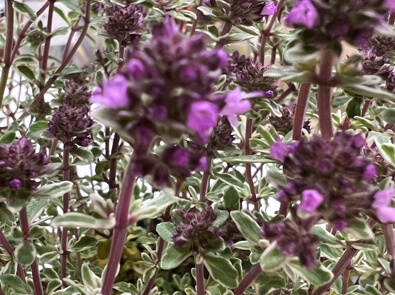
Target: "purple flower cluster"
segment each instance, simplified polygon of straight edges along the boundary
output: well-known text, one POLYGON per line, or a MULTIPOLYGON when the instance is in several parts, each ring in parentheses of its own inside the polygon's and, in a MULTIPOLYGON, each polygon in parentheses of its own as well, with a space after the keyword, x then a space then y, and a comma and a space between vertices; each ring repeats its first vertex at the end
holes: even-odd
POLYGON ((49 157, 47 156, 45 152, 36 152, 31 141, 24 138, 15 141, 9 146, 0 143, 0 196, 8 198, 18 193, 16 191, 22 190, 29 192, 37 187, 38 183, 36 178, 52 170, 49 157))
POLYGON ((93 121, 89 114, 89 106, 77 107, 73 107, 66 104, 62 104, 59 108, 53 115, 51 120, 48 125, 48 129, 57 139, 71 147, 72 147, 76 144, 82 146, 88 146, 91 140, 91 130, 93 126, 93 121))
POLYGON ((369 40, 372 36, 376 27, 382 24, 385 20, 385 15, 390 7, 394 7, 393 0, 351 0, 347 1, 337 0, 329 1, 307 0, 297 0, 285 20, 286 26, 307 28, 306 35, 311 40, 321 40, 319 42, 328 42, 344 40, 357 47, 366 45, 369 40))
POLYGON ((143 17, 142 9, 136 5, 130 4, 123 6, 115 4, 111 4, 104 9, 104 10, 108 20, 104 25, 105 35, 118 41, 121 47, 125 47, 137 43, 140 39, 141 33, 143 26, 143 17))
POLYGON ((260 23, 264 22, 266 17, 272 15, 276 13, 277 9, 275 2, 271 1, 261 0, 236 0, 228 1, 229 4, 227 6, 221 5, 220 1, 214 0, 205 0, 204 3, 208 6, 219 10, 219 14, 225 15, 224 19, 230 21, 236 25, 240 24, 249 26, 255 23, 260 23))
POLYGON ((192 253, 200 253, 203 251, 220 249, 224 242, 222 237, 223 231, 221 228, 213 226, 213 222, 216 220, 217 216, 212 207, 208 206, 203 211, 191 212, 187 212, 184 210, 179 210, 176 217, 180 220, 180 225, 175 226, 172 238, 175 247, 179 248, 189 246, 192 253))
POLYGON ((244 56, 239 54, 236 50, 229 61, 227 72, 228 77, 235 83, 241 87, 243 91, 249 92, 264 91, 263 97, 270 98, 275 97, 278 86, 277 82, 275 79, 268 77, 264 77, 263 75, 270 67, 264 67, 261 63, 252 61, 252 58, 244 56))
POLYGON ((315 135, 309 142, 306 138, 289 146, 287 146, 279 141, 270 148, 271 155, 282 164, 287 173, 288 184, 278 192, 278 200, 283 201, 300 201, 299 209, 303 211, 320 214, 333 225, 336 230, 342 230, 349 225, 351 220, 362 212, 366 212, 371 209, 372 199, 372 188, 370 182, 377 179, 375 166, 365 157, 361 155, 361 151, 365 144, 365 139, 360 135, 350 135, 344 132, 338 132, 329 142, 315 135))
POLYGON ((310 271, 314 269, 317 265, 316 252, 315 250, 319 240, 316 235, 310 233, 302 226, 297 224, 290 220, 285 220, 278 222, 269 222, 264 224, 261 228, 261 235, 270 241, 277 241, 276 247, 283 255, 290 256, 296 256, 300 259, 300 264, 305 267, 310 271))
MULTIPOLYGON (((296 108, 296 103, 293 103, 289 105, 283 105, 283 106, 280 111, 281 111, 281 117, 274 116, 270 116, 269 118, 269 122, 276 130, 277 131, 283 134, 286 134, 293 130, 293 126, 296 108)), ((305 118, 303 127, 309 134, 311 131, 310 122, 310 118, 305 118)))
POLYGON ((170 175, 173 175, 174 177, 183 181, 187 177, 191 176, 191 171, 203 171, 207 169, 207 158, 200 153, 185 149, 178 146, 170 146, 159 155, 145 154, 139 154, 141 155, 134 160, 135 170, 135 174, 143 176, 150 175, 155 185, 160 188, 169 186, 170 182, 170 175))
POLYGON ((153 27, 152 34, 152 40, 141 50, 135 49, 128 53, 126 67, 110 81, 105 81, 101 88, 94 91, 91 100, 114 110, 114 119, 135 138, 137 127, 143 125, 153 133, 172 138, 178 138, 184 133, 189 133, 197 143, 204 144, 208 142, 211 132, 216 125, 218 114, 226 115, 230 122, 234 122, 236 114, 241 114, 247 111, 250 106, 248 101, 243 101, 239 88, 228 94, 215 94, 215 83, 225 68, 228 62, 227 54, 222 50, 206 50, 206 44, 204 35, 196 35, 189 37, 181 33, 173 20, 167 17, 164 22, 153 27))

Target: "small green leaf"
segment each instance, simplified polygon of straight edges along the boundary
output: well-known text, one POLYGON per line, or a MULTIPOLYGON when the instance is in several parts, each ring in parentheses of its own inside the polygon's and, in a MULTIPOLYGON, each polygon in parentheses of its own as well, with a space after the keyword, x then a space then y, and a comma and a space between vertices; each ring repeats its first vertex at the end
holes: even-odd
POLYGON ((223 174, 218 174, 215 176, 225 183, 229 184, 229 185, 238 187, 239 188, 244 188, 244 184, 238 179, 234 176, 228 173, 221 173, 223 174))
POLYGON ((371 229, 367 222, 360 218, 354 218, 350 227, 346 228, 344 231, 353 235, 355 240, 365 239, 365 240, 374 238, 374 234, 371 229))
POLYGON ((48 130, 48 122, 46 121, 37 121, 31 125, 28 132, 27 131, 27 136, 32 139, 39 139, 44 131, 48 130))
POLYGON ((191 254, 189 247, 180 248, 176 248, 172 244, 166 251, 164 254, 160 263, 160 268, 166 270, 173 269, 179 266, 184 260, 188 258, 191 254))
POLYGON ((313 270, 311 271, 308 270, 304 267, 300 265, 298 261, 290 261, 289 266, 303 278, 303 279, 316 286, 320 286, 330 282, 333 277, 333 275, 331 271, 330 271, 321 264, 313 270))
POLYGON ((276 247, 276 243, 271 243, 265 250, 262 254, 260 258, 260 264, 263 271, 272 272, 273 272, 281 268, 282 268, 283 264, 287 261, 287 258, 278 251, 276 247))
POLYGON ((238 285, 238 273, 236 269, 229 260, 223 257, 219 256, 215 256, 211 254, 206 254, 204 257, 204 264, 213 279, 226 287, 231 288, 236 288, 238 285))
POLYGON ((84 161, 88 163, 92 163, 94 161, 94 157, 93 153, 85 148, 77 147, 76 147, 72 149, 70 153, 76 157, 80 160, 84 161))
POLYGON ((167 242, 169 243, 172 242, 172 237, 174 229, 174 224, 170 222, 162 222, 156 226, 156 230, 161 238, 162 238, 167 242))
POLYGON ((19 73, 20 71, 20 73, 31 81, 33 81, 35 78, 35 74, 31 68, 27 66, 18 66, 17 69, 19 73))
POLYGON ((46 291, 47 294, 51 294, 55 291, 62 286, 62 281, 59 279, 52 279, 50 280, 49 280, 46 291))
POLYGON ((84 263, 81 269, 82 282, 88 289, 92 291, 101 286, 101 279, 92 272, 89 267, 88 264, 84 263))
POLYGON ((48 201, 44 199, 33 199, 28 203, 26 207, 27 211, 28 219, 30 225, 36 218, 40 216, 40 215, 46 207, 48 203, 48 201))
POLYGON ((57 183, 45 185, 38 188, 38 190, 34 193, 34 197, 39 198, 58 198, 71 191, 73 186, 73 183, 69 181, 62 181, 57 183))
POLYGON ((11 289, 17 294, 31 294, 26 285, 21 279, 21 278, 16 275, 10 274, 4 274, 0 276, 0 282, 2 286, 3 292, 7 289, 11 289))
POLYGON ((226 208, 232 211, 235 210, 239 210, 240 202, 240 198, 238 192, 232 187, 231 187, 225 192, 224 197, 224 203, 226 208))
POLYGON ((93 237, 89 236, 83 236, 73 245, 72 250, 76 252, 85 251, 83 250, 89 249, 97 245, 97 239, 93 237))
POLYGON ((149 201, 144 202, 138 210, 132 212, 133 219, 136 221, 147 218, 151 218, 155 217, 165 210, 166 208, 172 204, 177 200, 174 196, 167 194, 163 194, 153 199, 147 200, 149 201))
POLYGON ((258 244, 260 239, 263 239, 262 234, 261 236, 260 228, 256 221, 251 218, 250 216, 243 212, 237 211, 233 211, 230 215, 234 222, 235 222, 238 229, 246 240, 248 240, 251 244, 256 245, 258 244))
POLYGON ((22 243, 18 245, 15 249, 15 257, 18 263, 24 266, 30 266, 34 261, 36 257, 36 249, 31 241, 23 241, 22 243))
POLYGON ((52 224, 54 226, 61 227, 59 226, 72 228, 79 227, 93 229, 99 229, 97 228, 108 229, 112 229, 115 225, 115 218, 105 219, 98 219, 91 216, 80 213, 72 212, 73 213, 68 213, 61 216, 58 216, 53 219, 52 224))
POLYGON ((389 108, 386 109, 380 113, 380 116, 387 122, 393 124, 395 124, 395 109, 389 108))
POLYGON ((356 116, 361 116, 361 106, 363 102, 363 99, 360 99, 354 98, 350 100, 347 105, 346 111, 348 118, 353 118, 356 116))
POLYGON ((12 143, 15 138, 16 134, 15 132, 8 132, 2 136, 0 140, 0 143, 4 144, 8 144, 12 143))
POLYGON ((36 20, 37 17, 36 14, 32 8, 28 5, 27 4, 15 1, 13 1, 13 5, 14 9, 22 14, 27 17, 32 21, 36 20))

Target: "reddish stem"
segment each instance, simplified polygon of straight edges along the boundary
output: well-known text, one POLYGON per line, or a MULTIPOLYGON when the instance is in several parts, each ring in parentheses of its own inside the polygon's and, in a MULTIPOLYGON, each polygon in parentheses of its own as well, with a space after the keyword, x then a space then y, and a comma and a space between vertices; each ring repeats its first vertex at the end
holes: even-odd
MULTIPOLYGON (((0 228, 0 242, 3 246, 3 247, 12 258, 14 250, 12 247, 9 243, 0 228)), ((24 282, 26 281, 24 272, 21 266, 18 264, 17 270, 17 274, 24 282)))
POLYGON ((208 185, 210 174, 210 169, 212 161, 212 159, 211 157, 207 157, 207 168, 204 172, 202 178, 200 190, 200 200, 201 202, 205 202, 206 201, 206 197, 208 185))
POLYGON ((75 33, 78 29, 79 23, 81 19, 81 16, 79 16, 74 24, 71 28, 71 31, 66 45, 65 48, 63 56, 63 61, 67 58, 68 52, 71 45, 71 43, 75 33))
POLYGON ((366 100, 363 107, 361 115, 363 117, 365 116, 368 110, 370 105, 371 105, 371 101, 370 100, 366 100))
POLYGON ((111 157, 110 164, 109 181, 109 185, 110 189, 115 189, 117 186, 116 180, 117 160, 115 157, 113 157, 118 151, 120 139, 120 136, 116 133, 115 132, 114 136, 112 148, 111 153, 112 159, 111 157))
MULTIPOLYGON (((194 20, 191 30, 190 34, 191 36, 194 35, 200 16, 201 18, 202 13, 197 9, 196 19, 194 20)), ((203 2, 203 0, 199 0, 199 2, 197 8, 201 6, 202 6, 203 2)))
MULTIPOLYGON (((220 35, 222 37, 230 32, 230 31, 232 27, 232 23, 229 21, 227 21, 224 26, 220 35)), ((215 49, 219 49, 226 45, 226 38, 223 38, 216 44, 215 49)))
POLYGON ((205 295, 204 275, 204 266, 202 262, 201 264, 195 263, 196 273, 197 292, 196 294, 199 295, 205 295))
MULTIPOLYGON (((64 227, 63 228, 61 234, 61 247, 62 251, 61 258, 61 273, 62 277, 63 285, 65 288, 67 286, 64 280, 64 279, 67 275, 67 258, 68 254, 67 247, 67 241, 68 229, 64 227)), ((69 181, 70 179, 70 173, 69 158, 70 148, 67 146, 64 147, 63 160, 63 180, 65 181, 69 181)), ((66 193, 63 198, 63 213, 65 214, 68 212, 69 208, 70 194, 66 193)))
POLYGON ((309 95, 311 87, 311 84, 307 83, 301 85, 301 87, 299 93, 295 114, 293 130, 293 139, 296 140, 301 140, 303 126, 304 124, 304 118, 306 111, 309 95))
POLYGON ((393 274, 395 274, 395 244, 394 233, 392 224, 381 224, 383 234, 384 234, 387 251, 387 253, 391 256, 391 260, 390 265, 392 275, 393 274))
POLYGON ((52 25, 53 19, 54 5, 55 1, 49 1, 48 16, 47 24, 47 28, 46 28, 48 36, 47 36, 45 41, 43 54, 41 68, 42 72, 41 75, 42 83, 45 83, 45 72, 47 69, 49 54, 51 39, 52 25))
POLYGON ((129 163, 129 164, 125 174, 123 178, 119 199, 116 209, 115 216, 116 220, 116 224, 113 230, 113 238, 106 272, 102 288, 102 295, 111 295, 111 293, 119 263, 121 258, 126 237, 128 224, 129 224, 128 215, 130 206, 130 202, 136 176, 135 176, 133 164, 133 159, 129 163))
POLYGON ((260 265, 259 263, 255 265, 251 270, 243 279, 239 285, 233 292, 234 295, 242 295, 244 292, 255 280, 262 272, 262 270, 260 265))
MULTIPOLYGON (((260 210, 260 206, 258 198, 257 198, 254 184, 251 171, 251 163, 246 163, 246 172, 245 170, 247 180, 251 193, 251 200, 254 204, 254 208, 257 212, 258 211, 260 210)), ((245 155, 251 155, 252 153, 249 142, 251 138, 252 134, 253 122, 251 118, 248 118, 247 121, 246 126, 245 147, 245 155)))

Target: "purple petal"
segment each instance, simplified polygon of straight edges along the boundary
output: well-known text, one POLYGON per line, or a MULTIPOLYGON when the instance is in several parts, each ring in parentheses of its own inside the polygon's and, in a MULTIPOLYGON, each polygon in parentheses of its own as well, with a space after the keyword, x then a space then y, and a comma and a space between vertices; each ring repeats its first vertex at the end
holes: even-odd
POLYGON ((381 208, 386 207, 388 206, 395 192, 393 187, 390 187, 385 190, 381 191, 378 191, 374 196, 374 200, 372 204, 372 207, 377 209, 381 208))
POLYGON ((287 146, 282 142, 278 141, 279 142, 274 143, 270 149, 270 153, 273 157, 275 159, 282 163, 283 163, 286 157, 289 153, 289 150, 287 146))
POLYGON ((381 223, 394 223, 395 221, 395 208, 389 207, 381 207, 376 210, 376 214, 378 218, 381 223))
POLYGON ((299 25, 303 25, 310 29, 314 26, 319 17, 317 10, 315 8, 312 3, 308 0, 302 0, 290 11, 285 21, 287 26, 299 25))
POLYGON ((315 211, 318 206, 323 202, 324 198, 318 191, 314 190, 305 190, 302 194, 302 201, 299 207, 299 209, 304 211, 311 212, 315 211))
POLYGON ((188 117, 187 126, 197 131, 201 139, 205 142, 208 142, 212 128, 216 125, 218 113, 218 109, 216 105, 206 101, 198 101, 200 102, 195 102, 191 104, 188 117))

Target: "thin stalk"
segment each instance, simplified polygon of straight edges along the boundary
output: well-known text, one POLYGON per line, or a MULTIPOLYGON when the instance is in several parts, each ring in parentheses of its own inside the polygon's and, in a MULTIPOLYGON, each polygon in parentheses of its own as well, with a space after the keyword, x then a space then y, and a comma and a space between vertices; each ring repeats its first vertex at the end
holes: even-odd
MULTIPOLYGON (((259 211, 260 210, 260 206, 259 201, 257 198, 254 184, 251 171, 251 163, 246 163, 246 172, 245 170, 246 176, 251 194, 251 202, 253 202, 255 211, 259 211)), ((248 118, 247 121, 246 126, 245 147, 245 155, 251 155, 252 153, 249 142, 251 138, 252 134, 253 122, 251 118, 248 118)))
POLYGON ((123 58, 124 60, 124 57, 125 47, 121 45, 119 45, 119 59, 121 60, 118 65, 118 71, 120 71, 124 63, 123 58))
MULTIPOLYGON (((67 241, 68 229, 64 227, 63 227, 61 235, 61 247, 62 251, 61 258, 61 273, 62 277, 63 285, 66 286, 64 279, 67 275, 67 258, 68 254, 67 247, 67 241)), ((63 180, 65 181, 69 181, 70 179, 70 175, 69 156, 70 150, 68 146, 64 146, 63 159, 63 180)), ((68 212, 69 208, 70 195, 71 194, 67 193, 63 196, 63 211, 65 215, 68 212)))
POLYGON ((314 295, 321 295, 327 291, 330 287, 336 280, 344 271, 349 264, 350 264, 352 259, 358 251, 358 250, 352 248, 348 248, 344 253, 332 271, 333 275, 334 275, 332 280, 328 283, 318 288, 313 294, 314 295))
POLYGON ((387 252, 391 257, 390 265, 391 273, 395 275, 395 244, 394 233, 392 224, 381 224, 382 231, 384 235, 385 239, 386 246, 387 252))
MULTIPOLYGON (((197 8, 197 13, 196 18, 193 23, 190 34, 191 36, 194 35, 199 19, 202 15, 202 13, 197 8)), ((204 0, 199 0, 198 6, 196 8, 200 7, 201 5, 202 7, 203 1, 204 0)))
MULTIPOLYGON (((44 295, 43 290, 38 265, 36 257, 33 263, 32 262, 31 268, 34 285, 35 291, 35 295, 44 295)), ((27 212, 26 208, 23 208, 19 213, 21 229, 22 229, 23 236, 25 241, 28 240, 29 236, 30 226, 28 220, 27 212)))
POLYGON ((201 202, 205 202, 206 201, 206 197, 209 180, 210 174, 210 169, 212 161, 212 159, 211 157, 207 157, 207 168, 204 172, 202 178, 200 190, 200 200, 201 202))
MULTIPOLYGON (((109 183, 110 190, 111 189, 113 189, 117 187, 116 180, 117 160, 115 157, 112 157, 110 161, 109 183)), ((113 156, 118 152, 119 144, 120 140, 120 136, 116 133, 115 132, 114 136, 112 148, 111 152, 111 156, 113 156)))
MULTIPOLYGON (((3 247, 12 258, 14 250, 7 240, 3 233, 1 229, 0 230, 0 242, 3 246, 3 247)), ((25 276, 25 274, 21 266, 18 264, 17 270, 17 274, 24 282, 26 281, 25 276)))
POLYGON ((243 279, 237 288, 233 290, 233 294, 236 295, 242 295, 244 292, 255 280, 262 272, 261 266, 258 262, 243 279))
POLYGON ((78 30, 79 23, 81 19, 81 16, 79 16, 76 21, 71 28, 71 31, 67 42, 65 48, 63 55, 63 59, 61 60, 65 60, 67 58, 70 46, 71 46, 71 43, 76 31, 78 30))
POLYGON ((371 103, 371 102, 370 100, 366 100, 363 107, 361 115, 363 117, 365 116, 371 103))
MULTIPOLYGON (((333 135, 331 112, 332 104, 331 106, 332 95, 330 86, 319 85, 317 96, 318 105, 319 121, 321 131, 321 135, 324 139, 329 140, 333 135)), ((323 53, 319 77, 321 81, 326 82, 331 78, 332 66, 332 52, 329 50, 325 50, 325 52, 323 53)))
POLYGON ((351 270, 351 265, 348 265, 344 271, 342 277, 342 294, 346 294, 348 289, 349 278, 351 270))
POLYGON ((395 23, 395 12, 392 12, 389 17, 389 22, 388 20, 389 25, 394 25, 395 23))
MULTIPOLYGON (((204 275, 204 267, 203 263, 199 263, 201 264, 195 262, 196 274, 197 292, 196 294, 199 295, 205 295, 204 275)), ((196 258, 195 259, 196 261, 196 258)))
POLYGON ((6 17, 7 21, 6 28, 6 38, 4 51, 4 55, 3 59, 4 65, 2 72, 0 83, 0 109, 1 109, 8 78, 9 71, 11 66, 11 53, 13 40, 14 24, 14 10, 12 4, 12 0, 6 0, 6 17))
POLYGON ((302 135, 302 131, 304 123, 304 118, 306 111, 309 95, 311 87, 311 84, 307 83, 301 85, 297 102, 293 127, 293 139, 296 140, 300 140, 302 135))
MULTIPOLYGON (((91 0, 86 0, 86 15, 84 19, 85 21, 83 29, 79 38, 69 54, 66 59, 62 62, 61 66, 57 69, 53 76, 47 82, 33 101, 29 107, 29 109, 35 107, 39 103, 40 103, 43 98, 45 94, 52 85, 57 79, 59 75, 62 71, 68 64, 81 44, 87 33, 90 21, 90 8, 91 0)), ((29 114, 26 109, 18 119, 18 122, 20 122, 29 114)))
POLYGON ((47 69, 49 54, 51 39, 52 26, 54 9, 54 5, 55 1, 51 0, 49 3, 48 13, 47 28, 46 28, 48 36, 47 36, 45 41, 43 54, 41 66, 42 73, 41 74, 42 83, 45 83, 45 72, 47 69))
POLYGON ((131 160, 128 166, 125 174, 123 178, 119 199, 115 212, 116 224, 113 230, 113 238, 106 272, 102 288, 102 295, 111 295, 111 293, 119 263, 121 258, 126 237, 128 224, 129 223, 128 216, 130 206, 130 202, 136 176, 134 172, 133 160, 131 160))
MULTIPOLYGON (((220 35, 220 37, 222 37, 230 32, 230 31, 232 27, 232 23, 230 21, 226 21, 225 25, 224 26, 220 35)), ((216 44, 215 49, 219 49, 226 45, 226 38, 223 38, 216 44)))
POLYGON ((285 0, 280 0, 278 4, 277 5, 277 9, 276 13, 272 16, 269 24, 266 29, 262 32, 261 38, 261 42, 260 53, 259 55, 261 64, 264 65, 265 53, 265 49, 267 41, 267 40, 277 18, 281 10, 281 9, 285 2, 285 0))

